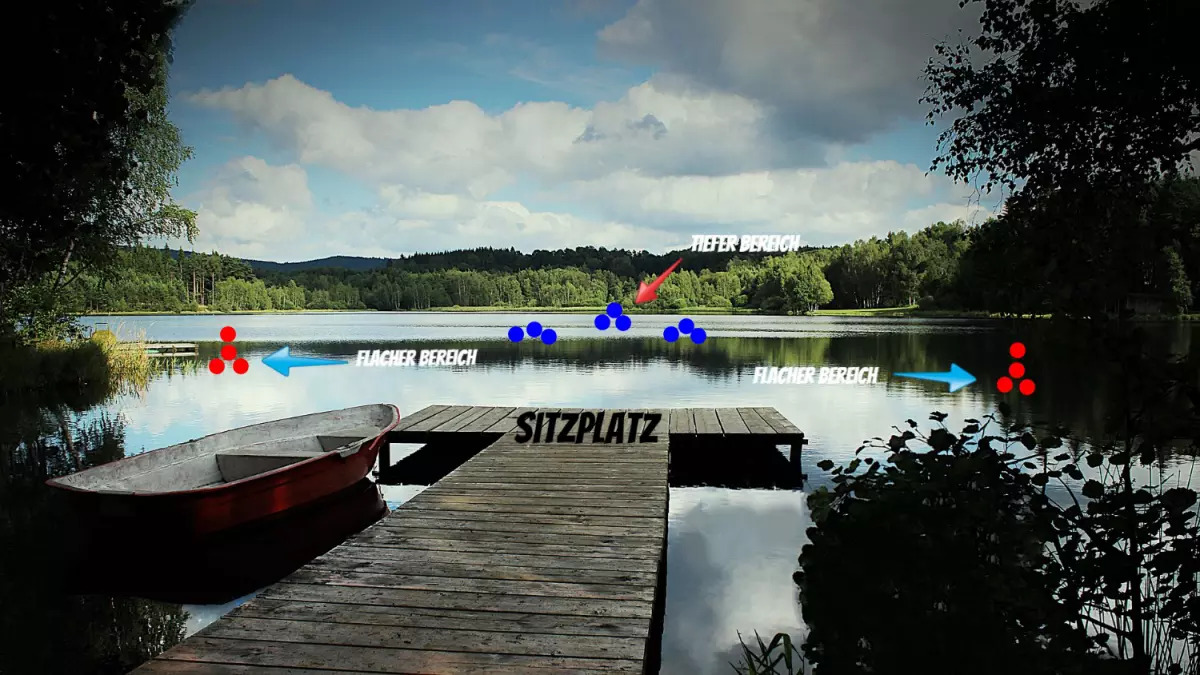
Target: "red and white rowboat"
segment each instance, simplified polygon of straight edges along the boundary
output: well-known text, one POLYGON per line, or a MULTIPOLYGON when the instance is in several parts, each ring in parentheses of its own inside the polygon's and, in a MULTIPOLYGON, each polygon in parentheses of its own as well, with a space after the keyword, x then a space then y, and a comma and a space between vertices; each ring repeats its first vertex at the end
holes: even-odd
POLYGON ((63 493, 86 524, 117 526, 126 533, 154 537, 199 537, 266 520, 354 485, 372 470, 389 431, 399 423, 399 410, 391 404, 376 404, 306 415, 239 428, 126 458, 46 482, 63 493))

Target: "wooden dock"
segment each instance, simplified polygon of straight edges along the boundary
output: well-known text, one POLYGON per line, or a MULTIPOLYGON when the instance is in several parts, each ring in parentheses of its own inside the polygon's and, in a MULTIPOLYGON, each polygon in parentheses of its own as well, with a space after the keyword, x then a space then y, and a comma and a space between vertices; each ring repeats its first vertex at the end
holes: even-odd
POLYGON ((198 354, 198 345, 194 343, 147 343, 140 346, 151 356, 194 356, 198 354))
MULTIPOLYGON (((756 442, 791 446, 791 462, 799 472, 802 447, 808 442, 803 433, 773 407, 741 407, 737 408, 662 408, 663 417, 659 430, 669 437, 672 449, 686 450, 695 445, 722 445, 756 442)), ((520 408, 489 406, 433 405, 406 416, 391 434, 390 442, 428 444, 448 441, 452 443, 473 442, 489 443, 516 431, 518 416, 525 411, 553 411, 558 409, 520 408)), ((391 465, 390 455, 381 458, 381 467, 391 465)))
POLYGON ((618 412, 660 415, 655 438, 600 442, 590 433, 571 443, 519 441, 518 419, 524 412, 595 413, 599 411, 433 405, 404 418, 392 437, 394 442, 423 442, 447 434, 478 434, 490 445, 389 515, 134 672, 139 675, 195 673, 319 675, 330 673, 657 673, 664 598, 669 456, 672 441, 703 436, 753 436, 793 443, 803 439, 796 427, 770 408, 604 411, 609 419, 618 412))

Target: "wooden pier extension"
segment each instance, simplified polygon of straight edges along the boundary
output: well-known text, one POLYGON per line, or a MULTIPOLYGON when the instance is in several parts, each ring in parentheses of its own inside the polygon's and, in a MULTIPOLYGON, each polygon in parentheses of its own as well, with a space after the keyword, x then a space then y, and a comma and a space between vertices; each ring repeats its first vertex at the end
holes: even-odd
MULTIPOLYGON (((198 355, 198 346, 194 343, 148 343, 140 345, 150 356, 194 356, 198 355)), ((139 346, 137 343, 131 343, 132 346, 139 346)))
POLYGON ((396 431, 396 442, 428 440, 429 434, 456 433, 496 435, 488 447, 377 523, 312 562, 136 671, 140 675, 192 673, 323 675, 330 673, 633 673, 656 672, 664 595, 669 441, 677 434, 709 434, 729 432, 765 435, 779 423, 794 440, 797 429, 781 417, 691 410, 638 410, 662 416, 653 439, 597 444, 589 433, 578 443, 518 443, 517 420, 522 413, 549 409, 432 406, 405 418, 396 431))

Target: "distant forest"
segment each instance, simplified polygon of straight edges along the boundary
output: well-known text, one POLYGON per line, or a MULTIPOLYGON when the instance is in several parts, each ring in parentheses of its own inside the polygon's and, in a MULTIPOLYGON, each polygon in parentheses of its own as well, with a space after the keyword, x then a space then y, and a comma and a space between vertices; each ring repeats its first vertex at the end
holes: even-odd
MULTIPOLYGON (((1016 314, 1038 313, 1070 286, 1055 282, 1055 258, 1046 250, 1057 244, 1023 236, 1027 228, 1003 215, 978 226, 939 222, 911 235, 902 231, 841 246, 781 254, 671 252, 663 255, 588 247, 527 253, 509 249, 477 249, 418 255, 390 260, 346 258, 341 266, 313 268, 309 264, 254 263, 224 255, 142 247, 122 251, 120 263, 108 276, 83 275, 64 291, 69 308, 78 312, 295 310, 317 309, 420 310, 455 307, 593 307, 632 298, 639 281, 652 279, 681 256, 685 262, 660 288, 658 300, 643 307, 648 311, 700 308, 738 308, 766 313, 803 314, 817 308, 860 309, 919 305, 921 309, 969 310, 1016 314)), ((1110 284, 1113 301, 1132 293, 1157 295, 1168 312, 1189 312, 1200 275, 1200 178, 1163 184, 1146 213, 1148 241, 1138 241, 1139 250, 1128 250, 1122 274, 1085 282, 1110 284)))

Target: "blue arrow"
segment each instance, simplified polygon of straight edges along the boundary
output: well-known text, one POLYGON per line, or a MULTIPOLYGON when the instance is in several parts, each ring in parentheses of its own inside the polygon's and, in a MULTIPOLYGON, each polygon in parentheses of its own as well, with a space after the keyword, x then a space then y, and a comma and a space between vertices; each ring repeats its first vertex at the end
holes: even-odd
POLYGON ((290 346, 285 346, 274 353, 261 359, 264 364, 286 377, 288 376, 291 368, 300 367, 347 364, 346 360, 340 360, 306 357, 298 357, 290 355, 290 346))
POLYGON ((949 383, 949 392, 952 393, 976 381, 975 377, 957 365, 952 363, 948 372, 914 372, 892 373, 893 376, 919 379, 949 383))

